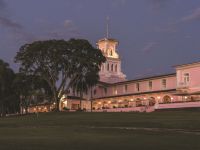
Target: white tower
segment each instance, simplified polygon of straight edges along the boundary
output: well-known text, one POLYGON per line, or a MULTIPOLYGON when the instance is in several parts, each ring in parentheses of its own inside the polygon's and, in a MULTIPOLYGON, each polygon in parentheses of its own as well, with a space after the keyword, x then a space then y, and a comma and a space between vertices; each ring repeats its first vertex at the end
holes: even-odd
POLYGON ((97 47, 101 50, 103 54, 106 58, 106 62, 102 64, 100 74, 99 72, 100 77, 100 81, 111 83, 119 82, 127 80, 126 79, 126 75, 122 73, 121 68, 121 61, 116 49, 118 44, 118 41, 114 39, 105 38, 100 40, 97 43, 97 47))
POLYGON ((97 48, 101 50, 103 54, 106 58, 106 62, 102 64, 101 69, 99 73, 100 77, 100 81, 110 83, 112 83, 124 81, 126 80, 126 75, 122 73, 121 68, 121 61, 118 53, 117 52, 117 48, 118 44, 119 44, 117 40, 109 38, 109 19, 107 16, 106 33, 106 38, 102 39, 97 42, 97 48))

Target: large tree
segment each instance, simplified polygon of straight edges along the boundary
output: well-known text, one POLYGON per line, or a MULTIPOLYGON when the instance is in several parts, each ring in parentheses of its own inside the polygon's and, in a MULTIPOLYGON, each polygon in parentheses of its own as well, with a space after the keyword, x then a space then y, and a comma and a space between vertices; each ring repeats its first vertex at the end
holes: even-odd
MULTIPOLYGON (((51 88, 53 94, 53 98, 57 105, 57 110, 59 110, 59 104, 60 100, 63 95, 68 89, 72 87, 74 88, 75 82, 80 79, 80 76, 83 76, 89 78, 91 74, 96 74, 99 72, 101 64, 105 62, 105 58, 99 49, 94 48, 87 40, 79 39, 72 39, 68 41, 62 40, 37 41, 30 44, 26 44, 21 47, 15 58, 16 62, 20 64, 20 71, 28 75, 35 75, 39 76, 46 81, 51 88)), ((95 78, 95 83, 97 82, 98 78, 99 77, 95 78)), ((91 80, 86 80, 89 82, 91 80)))
POLYGON ((12 88, 12 84, 15 77, 15 75, 12 69, 10 68, 8 63, 6 63, 2 60, 0 60, 0 112, 1 116, 6 114, 9 113, 16 113, 19 109, 18 110, 19 103, 17 98, 14 92, 14 89, 12 88))
MULTIPOLYGON (((99 77, 99 67, 96 67, 96 57, 94 57, 97 53, 96 51, 92 50, 90 51, 91 48, 88 47, 88 50, 79 51, 85 46, 83 45, 87 45, 84 42, 81 42, 77 40, 72 40, 70 41, 73 46, 73 49, 76 50, 76 58, 79 60, 76 65, 80 66, 79 67, 75 67, 76 69, 72 77, 73 77, 74 80, 70 83, 70 86, 74 92, 76 92, 80 97, 80 109, 82 109, 82 103, 83 95, 84 93, 88 93, 89 88, 90 89, 98 83, 99 77)), ((105 61, 105 58, 102 60, 105 61)))

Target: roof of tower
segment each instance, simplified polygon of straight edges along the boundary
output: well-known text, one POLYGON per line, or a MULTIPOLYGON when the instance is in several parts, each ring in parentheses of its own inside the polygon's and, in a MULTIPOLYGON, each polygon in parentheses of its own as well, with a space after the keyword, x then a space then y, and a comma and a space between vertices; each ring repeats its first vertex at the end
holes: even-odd
POLYGON ((119 42, 115 39, 109 38, 104 38, 99 40, 98 41, 98 42, 109 41, 117 42, 117 43, 119 42))

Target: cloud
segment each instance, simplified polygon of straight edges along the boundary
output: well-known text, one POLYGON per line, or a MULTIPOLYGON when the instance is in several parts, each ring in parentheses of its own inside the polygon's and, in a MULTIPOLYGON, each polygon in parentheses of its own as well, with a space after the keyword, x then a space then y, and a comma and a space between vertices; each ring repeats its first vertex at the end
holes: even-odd
POLYGON ((146 43, 146 45, 144 47, 141 51, 141 52, 146 53, 153 51, 154 49, 158 44, 157 42, 150 42, 146 43))
POLYGON ((10 15, 6 15, 10 13, 8 9, 7 10, 7 6, 6 1, 2 0, 0 0, 0 27, 3 28, 1 27, 8 29, 6 33, 7 34, 3 36, 7 39, 7 42, 12 41, 16 41, 18 43, 24 42, 31 41, 34 39, 34 36, 30 33, 27 32, 23 26, 23 25, 17 22, 12 19, 11 19, 10 15))
POLYGON ((74 25, 73 24, 72 20, 65 20, 64 23, 64 27, 66 28, 70 28, 74 25))
POLYGON ((174 33, 178 32, 178 29, 176 25, 178 23, 170 23, 166 24, 163 26, 162 27, 156 26, 154 29, 155 32, 161 32, 170 33, 174 33))
POLYGON ((8 18, 1 16, 0 17, 0 25, 7 28, 18 29, 22 29, 22 25, 20 25, 20 24, 15 22, 8 18))
POLYGON ((182 17, 180 21, 183 22, 197 21, 200 21, 200 7, 192 11, 192 13, 183 17, 182 17))
POLYGON ((182 2, 179 0, 147 0, 145 1, 149 3, 150 1, 150 4, 153 10, 161 10, 165 8, 168 8, 170 5, 170 7, 175 5, 179 2, 182 2))
POLYGON ((5 9, 7 5, 6 4, 4 0, 0 0, 0 26, 12 29, 22 29, 22 25, 16 22, 11 19, 6 15, 4 14, 8 11, 5 9))
MULTIPOLYGON (((178 32, 179 27, 178 26, 184 23, 189 23, 195 21, 200 21, 200 7, 199 7, 197 8, 196 8, 188 14, 180 18, 179 18, 172 22, 167 24, 163 27, 156 27, 153 29, 157 32, 162 32, 173 33, 178 32)), ((185 38, 191 38, 190 36, 186 36, 185 38)))
POLYGON ((82 37, 80 33, 78 28, 76 27, 75 23, 71 20, 67 19, 60 23, 56 23, 48 22, 48 21, 44 19, 40 19, 38 20, 37 21, 37 28, 39 28, 35 30, 35 34, 38 34, 35 36, 37 39, 38 40, 57 39, 66 39, 66 40, 70 38, 75 38, 82 37), (39 31, 41 32, 38 32, 39 31))

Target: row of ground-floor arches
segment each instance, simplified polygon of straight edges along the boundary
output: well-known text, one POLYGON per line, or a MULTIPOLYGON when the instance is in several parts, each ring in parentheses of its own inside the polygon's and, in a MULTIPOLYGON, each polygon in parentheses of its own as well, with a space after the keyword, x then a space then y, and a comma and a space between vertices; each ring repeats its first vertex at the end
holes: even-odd
POLYGON ((151 96, 153 97, 143 98, 139 97, 134 99, 130 98, 126 98, 122 99, 118 98, 112 99, 101 100, 93 102, 94 109, 101 109, 118 108, 132 107, 149 106, 153 106, 159 103, 171 103, 173 98, 171 96, 167 95, 166 95, 161 98, 162 97, 157 97, 151 96))

